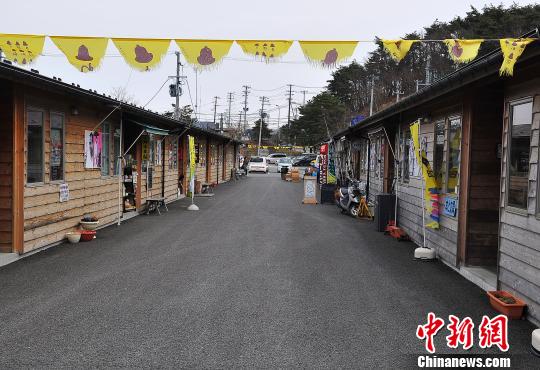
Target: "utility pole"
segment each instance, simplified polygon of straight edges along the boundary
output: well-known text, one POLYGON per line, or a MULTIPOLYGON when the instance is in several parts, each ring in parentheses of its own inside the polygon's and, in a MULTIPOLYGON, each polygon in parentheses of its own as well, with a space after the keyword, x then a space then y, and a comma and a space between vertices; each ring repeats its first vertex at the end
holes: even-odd
POLYGON ((431 54, 428 54, 427 56, 425 72, 425 82, 420 84, 420 80, 416 80, 416 92, 418 92, 420 88, 420 86, 427 86, 431 85, 432 80, 431 65, 431 54))
POLYGON ((222 134, 223 130, 223 121, 224 121, 223 117, 223 113, 220 113, 220 121, 219 130, 222 134))
POLYGON ((399 80, 395 82, 396 90, 395 89, 394 93, 396 96, 396 103, 400 101, 400 96, 404 94, 402 90, 401 92, 401 81, 399 80))
POLYGON ((180 59, 180 54, 177 50, 177 52, 175 52, 177 61, 176 70, 176 83, 175 112, 174 116, 176 120, 180 120, 179 108, 180 88, 180 68, 181 64, 180 59))
POLYGON ((265 102, 269 102, 268 98, 264 96, 263 96, 260 98, 262 106, 261 104, 259 131, 259 135, 258 142, 257 155, 260 156, 260 149, 262 137, 262 129, 264 122, 264 108, 265 102))
POLYGON ((303 103, 302 105, 304 106, 306 102, 306 96, 307 90, 302 90, 301 92, 303 95, 303 103))
POLYGON ((227 124, 229 128, 231 124, 231 106, 233 98, 234 93, 233 92, 229 92, 227 95, 228 105, 228 115, 227 124))
POLYGON ((247 105, 248 105, 248 97, 250 86, 245 85, 243 86, 244 92, 243 90, 244 104, 243 110, 244 114, 244 126, 242 131, 245 131, 247 128, 247 112, 249 109, 247 105))
POLYGON ((290 143, 290 122, 291 114, 292 96, 292 84, 288 84, 289 88, 288 97, 288 117, 287 121, 288 137, 289 135, 288 139, 290 143))
POLYGON ((214 126, 216 129, 216 123, 217 107, 217 102, 219 98, 220 97, 216 96, 214 98, 214 115, 213 120, 214 126))
POLYGON ((280 111, 281 107, 280 106, 276 104, 275 106, 278 108, 278 119, 277 123, 278 133, 278 147, 280 144, 280 111))
POLYGON ((374 89, 375 77, 376 76, 372 75, 371 79, 371 83, 370 102, 370 108, 369 113, 371 117, 373 115, 374 103, 374 89))
POLYGON ((238 128, 237 135, 237 139, 241 139, 242 135, 241 137, 242 131, 241 132, 242 122, 242 117, 243 111, 240 111, 239 113, 238 128))

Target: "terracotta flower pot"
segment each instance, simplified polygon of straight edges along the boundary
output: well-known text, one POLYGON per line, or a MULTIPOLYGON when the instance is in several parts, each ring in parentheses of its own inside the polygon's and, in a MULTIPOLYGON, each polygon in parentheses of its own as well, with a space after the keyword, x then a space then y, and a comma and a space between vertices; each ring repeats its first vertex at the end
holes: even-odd
POLYGON ((504 291, 488 291, 487 294, 489 298, 491 306, 496 310, 505 315, 511 319, 519 319, 522 317, 524 309, 526 305, 523 301, 517 298, 508 292, 504 291), (510 299, 516 303, 507 303, 500 299, 499 297, 510 299))
POLYGON ((90 241, 94 239, 96 234, 96 231, 92 230, 83 230, 80 232, 81 236, 81 241, 90 241))

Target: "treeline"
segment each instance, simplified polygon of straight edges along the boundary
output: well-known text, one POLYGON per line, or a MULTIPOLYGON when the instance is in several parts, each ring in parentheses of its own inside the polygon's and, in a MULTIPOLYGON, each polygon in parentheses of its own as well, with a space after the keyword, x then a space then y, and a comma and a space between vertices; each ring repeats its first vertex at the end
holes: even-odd
MULTIPOLYGON (((425 84, 427 79, 433 81, 458 68, 449 57, 446 45, 442 43, 429 42, 423 43, 415 43, 407 55, 400 63, 396 63, 383 48, 382 43, 378 42, 377 48, 369 54, 367 60, 362 64, 355 61, 334 71, 325 91, 314 97, 301 108, 299 118, 291 122, 290 128, 284 127, 281 133, 281 141, 301 145, 310 145, 315 144, 348 126, 352 118, 359 115, 369 116, 371 82, 374 81, 374 113, 393 103, 396 99, 396 92, 404 93, 401 97, 409 95, 417 91, 417 83, 425 84)), ((537 27, 540 22, 540 5, 520 6, 516 4, 506 8, 502 5, 489 5, 480 10, 473 7, 464 17, 457 17, 448 22, 436 21, 421 31, 403 35, 404 39, 436 40, 449 38, 480 39, 494 39, 510 37, 518 37, 537 27)), ((498 47, 498 42, 488 41, 482 44, 479 53, 479 57, 498 47)))

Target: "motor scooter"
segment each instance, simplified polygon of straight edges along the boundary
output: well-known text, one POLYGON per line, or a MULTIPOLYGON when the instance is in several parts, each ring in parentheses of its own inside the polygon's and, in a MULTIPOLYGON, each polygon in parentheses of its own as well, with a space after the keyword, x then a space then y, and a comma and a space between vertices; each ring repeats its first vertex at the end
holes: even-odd
POLYGON ((340 208, 342 213, 357 217, 359 212, 359 206, 361 197, 365 192, 365 184, 357 180, 349 179, 349 187, 339 187, 339 199, 336 199, 336 205, 340 208))

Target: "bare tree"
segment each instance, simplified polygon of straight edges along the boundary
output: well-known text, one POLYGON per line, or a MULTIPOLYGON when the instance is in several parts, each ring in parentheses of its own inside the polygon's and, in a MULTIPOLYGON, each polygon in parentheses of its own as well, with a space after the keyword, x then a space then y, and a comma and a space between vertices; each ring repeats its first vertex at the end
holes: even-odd
POLYGON ((132 104, 137 106, 138 102, 133 95, 129 94, 126 88, 121 86, 117 86, 119 87, 113 87, 111 91, 111 95, 114 99, 127 103, 132 104))

